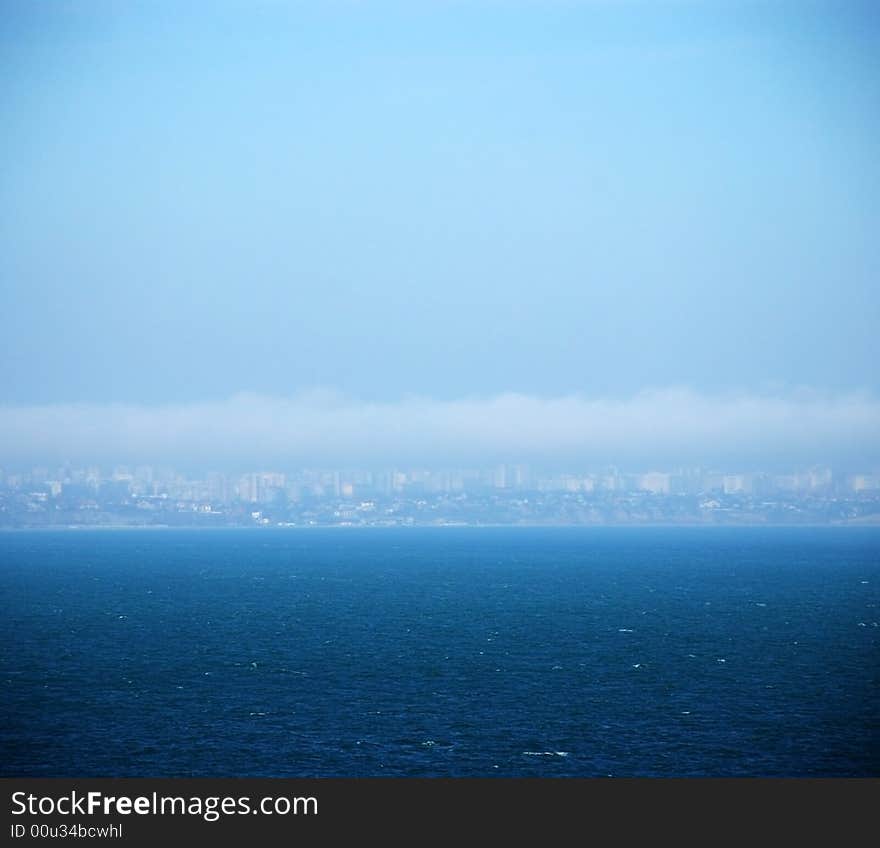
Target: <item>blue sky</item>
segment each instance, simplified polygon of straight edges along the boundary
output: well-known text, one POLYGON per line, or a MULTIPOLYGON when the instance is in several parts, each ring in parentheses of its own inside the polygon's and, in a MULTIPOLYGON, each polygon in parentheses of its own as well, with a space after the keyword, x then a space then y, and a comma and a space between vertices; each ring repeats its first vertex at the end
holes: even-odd
POLYGON ((0 293, 0 402, 9 416, 21 408, 64 404, 166 406, 221 402, 243 392, 278 398, 329 389, 357 402, 391 404, 416 395, 441 403, 513 393, 530 398, 624 399, 674 386, 702 396, 786 397, 805 388, 823 397, 875 396, 880 388, 880 240, 877 236, 880 207, 880 16, 872 4, 723 2, 486 2, 368 3, 5 3, 0 14, 0 293))

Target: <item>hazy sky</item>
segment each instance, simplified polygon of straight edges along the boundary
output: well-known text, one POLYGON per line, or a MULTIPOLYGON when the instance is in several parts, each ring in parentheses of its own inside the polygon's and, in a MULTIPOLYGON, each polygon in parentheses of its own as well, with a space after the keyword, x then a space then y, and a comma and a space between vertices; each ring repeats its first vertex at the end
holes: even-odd
MULTIPOLYGON (((152 416, 163 410, 212 409, 221 428, 245 391, 265 398, 249 414, 259 418, 277 401, 296 412, 315 389, 339 392, 350 406, 403 412, 414 397, 465 417, 446 434, 474 449, 473 431, 499 397, 517 396, 545 425, 541 444, 558 446, 554 402, 638 404, 645 392, 686 393, 697 416, 737 398, 746 403, 789 403, 803 388, 843 410, 863 403, 874 417, 806 442, 877 459, 880 437, 880 144, 880 6, 872 3, 672 2, 226 2, 212 3, 6 2, 0 8, 0 436, 0 461, 71 435, 73 404, 97 420, 116 403, 152 416), (30 416, 44 416, 39 442, 30 416)), ((287 451, 306 453, 293 421, 287 451)))

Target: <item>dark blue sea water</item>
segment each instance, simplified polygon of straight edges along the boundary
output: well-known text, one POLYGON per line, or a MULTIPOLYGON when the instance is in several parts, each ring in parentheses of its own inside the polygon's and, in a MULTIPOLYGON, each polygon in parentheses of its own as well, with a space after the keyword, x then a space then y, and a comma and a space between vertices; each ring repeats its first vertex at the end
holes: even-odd
POLYGON ((9 533, 0 535, 0 647, 0 773, 7 776, 595 776, 878 775, 880 769, 880 531, 868 529, 442 529, 430 530, 274 530, 9 533))

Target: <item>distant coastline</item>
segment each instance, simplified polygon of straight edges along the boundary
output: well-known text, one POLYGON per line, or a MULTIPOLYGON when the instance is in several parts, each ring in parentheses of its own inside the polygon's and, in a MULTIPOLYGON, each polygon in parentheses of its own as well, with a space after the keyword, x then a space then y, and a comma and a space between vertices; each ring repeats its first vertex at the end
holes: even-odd
POLYGON ((675 529, 686 530, 695 529, 718 530, 751 529, 839 529, 880 529, 880 517, 871 516, 866 519, 854 519, 846 521, 811 522, 714 522, 667 522, 567 523, 555 522, 533 523, 482 523, 364 524, 360 525, 344 524, 297 525, 289 524, 265 525, 233 524, 220 525, 188 524, 76 524, 0 526, 0 534, 70 532, 114 532, 147 531, 161 532, 187 531, 212 532, 246 531, 257 533, 277 532, 356 531, 472 530, 489 529, 530 530, 675 529))

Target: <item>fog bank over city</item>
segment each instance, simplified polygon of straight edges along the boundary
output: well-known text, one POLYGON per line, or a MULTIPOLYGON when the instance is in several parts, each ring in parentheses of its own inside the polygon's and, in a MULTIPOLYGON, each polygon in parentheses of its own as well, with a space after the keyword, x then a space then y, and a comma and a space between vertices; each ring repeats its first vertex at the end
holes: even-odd
POLYGON ((414 396, 394 402, 366 402, 327 391, 315 391, 284 398, 240 393, 225 400, 169 405, 101 404, 55 404, 0 407, 0 464, 10 467, 37 462, 159 462, 194 468, 288 467, 319 464, 363 467, 400 464, 434 467, 459 463, 528 462, 551 467, 614 464, 644 467, 707 464, 722 468, 771 468, 819 463, 854 469, 873 468, 880 460, 880 401, 866 393, 832 396, 802 391, 780 396, 749 394, 701 394, 681 387, 645 391, 627 398, 593 398, 578 394, 547 398, 513 393, 445 400, 414 396))

